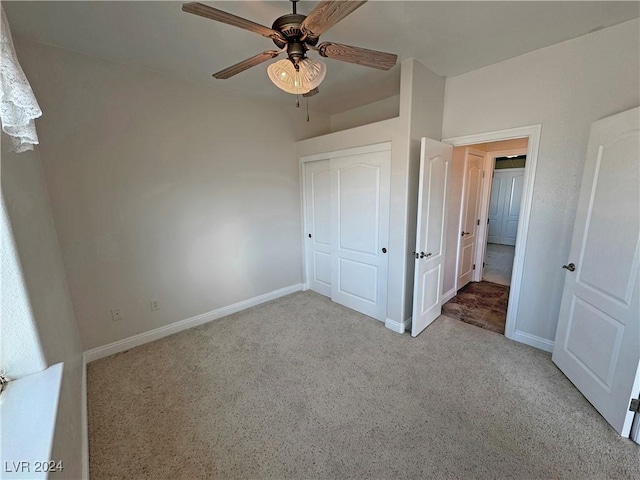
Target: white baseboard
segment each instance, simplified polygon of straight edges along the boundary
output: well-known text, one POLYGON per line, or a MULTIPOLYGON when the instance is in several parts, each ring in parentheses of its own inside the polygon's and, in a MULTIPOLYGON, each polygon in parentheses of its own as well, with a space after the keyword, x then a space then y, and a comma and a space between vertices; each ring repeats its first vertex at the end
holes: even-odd
POLYGON ((443 304, 455 297, 457 292, 455 287, 446 292, 441 297, 441 304, 443 304))
POLYGON ((407 330, 411 323, 411 316, 403 322, 398 322, 387 318, 385 322, 385 327, 397 333, 403 334, 407 330))
POLYGON ((89 350, 84 353, 84 358, 87 363, 148 343, 173 334, 223 317, 240 311, 302 290, 303 284, 295 284, 215 310, 167 325, 102 346, 89 350))
POLYGON ((82 433, 81 443, 82 453, 81 451, 82 459, 82 480, 89 480, 89 457, 88 434, 88 426, 87 383, 87 378, 86 357, 84 353, 82 356, 81 401, 81 423, 82 433))
POLYGON ((515 341, 529 345, 534 347, 548 352, 553 352, 554 342, 544 338, 524 332, 516 330, 509 338, 515 341))

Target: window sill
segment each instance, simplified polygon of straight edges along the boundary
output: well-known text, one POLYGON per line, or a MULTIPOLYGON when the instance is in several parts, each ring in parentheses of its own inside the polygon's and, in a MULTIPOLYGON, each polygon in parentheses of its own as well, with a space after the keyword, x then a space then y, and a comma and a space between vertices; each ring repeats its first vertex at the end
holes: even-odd
POLYGON ((0 479, 46 479, 49 474, 45 471, 51 455, 63 369, 63 363, 58 363, 41 372, 11 381, 0 397, 0 423, 2 431, 0 475, 0 479))

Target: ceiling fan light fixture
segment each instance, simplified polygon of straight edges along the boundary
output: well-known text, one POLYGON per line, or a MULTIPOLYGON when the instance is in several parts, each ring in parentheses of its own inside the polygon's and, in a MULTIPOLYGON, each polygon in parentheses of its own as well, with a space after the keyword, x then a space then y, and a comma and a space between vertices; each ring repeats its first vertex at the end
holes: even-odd
POLYGON ((298 62, 298 69, 296 69, 293 63, 288 59, 280 60, 271 64, 267 69, 267 73, 273 84, 287 93, 296 94, 305 94, 318 87, 325 77, 327 70, 326 65, 322 62, 308 58, 304 58, 298 62))

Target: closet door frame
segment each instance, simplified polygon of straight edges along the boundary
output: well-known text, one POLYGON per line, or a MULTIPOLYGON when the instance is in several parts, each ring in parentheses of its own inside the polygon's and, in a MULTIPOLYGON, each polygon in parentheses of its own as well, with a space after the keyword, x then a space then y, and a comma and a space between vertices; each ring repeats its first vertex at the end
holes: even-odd
POLYGON ((339 150, 299 157, 300 166, 301 204, 301 210, 302 218, 301 227, 303 270, 303 281, 302 290, 305 291, 309 289, 309 275, 311 271, 309 264, 308 246, 307 227, 307 210, 306 171, 306 163, 322 160, 329 160, 344 157, 378 152, 391 151, 392 142, 383 142, 375 144, 339 150))

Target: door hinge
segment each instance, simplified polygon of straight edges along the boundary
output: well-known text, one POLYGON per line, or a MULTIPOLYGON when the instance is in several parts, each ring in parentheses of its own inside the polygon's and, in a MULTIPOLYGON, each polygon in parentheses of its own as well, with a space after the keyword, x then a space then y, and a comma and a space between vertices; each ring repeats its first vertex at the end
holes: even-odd
POLYGON ((637 413, 640 413, 640 398, 636 398, 638 399, 632 399, 630 403, 629 410, 630 411, 637 413))
POLYGON ((477 224, 479 227, 480 223, 480 219, 477 220, 477 224))
POLYGON ((477 269, 476 268, 476 264, 473 264, 473 270, 477 269))
POLYGON ((483 268, 485 268, 485 262, 483 262, 483 268))
POLYGON ((483 171, 482 174, 482 178, 485 178, 485 171, 483 171))

